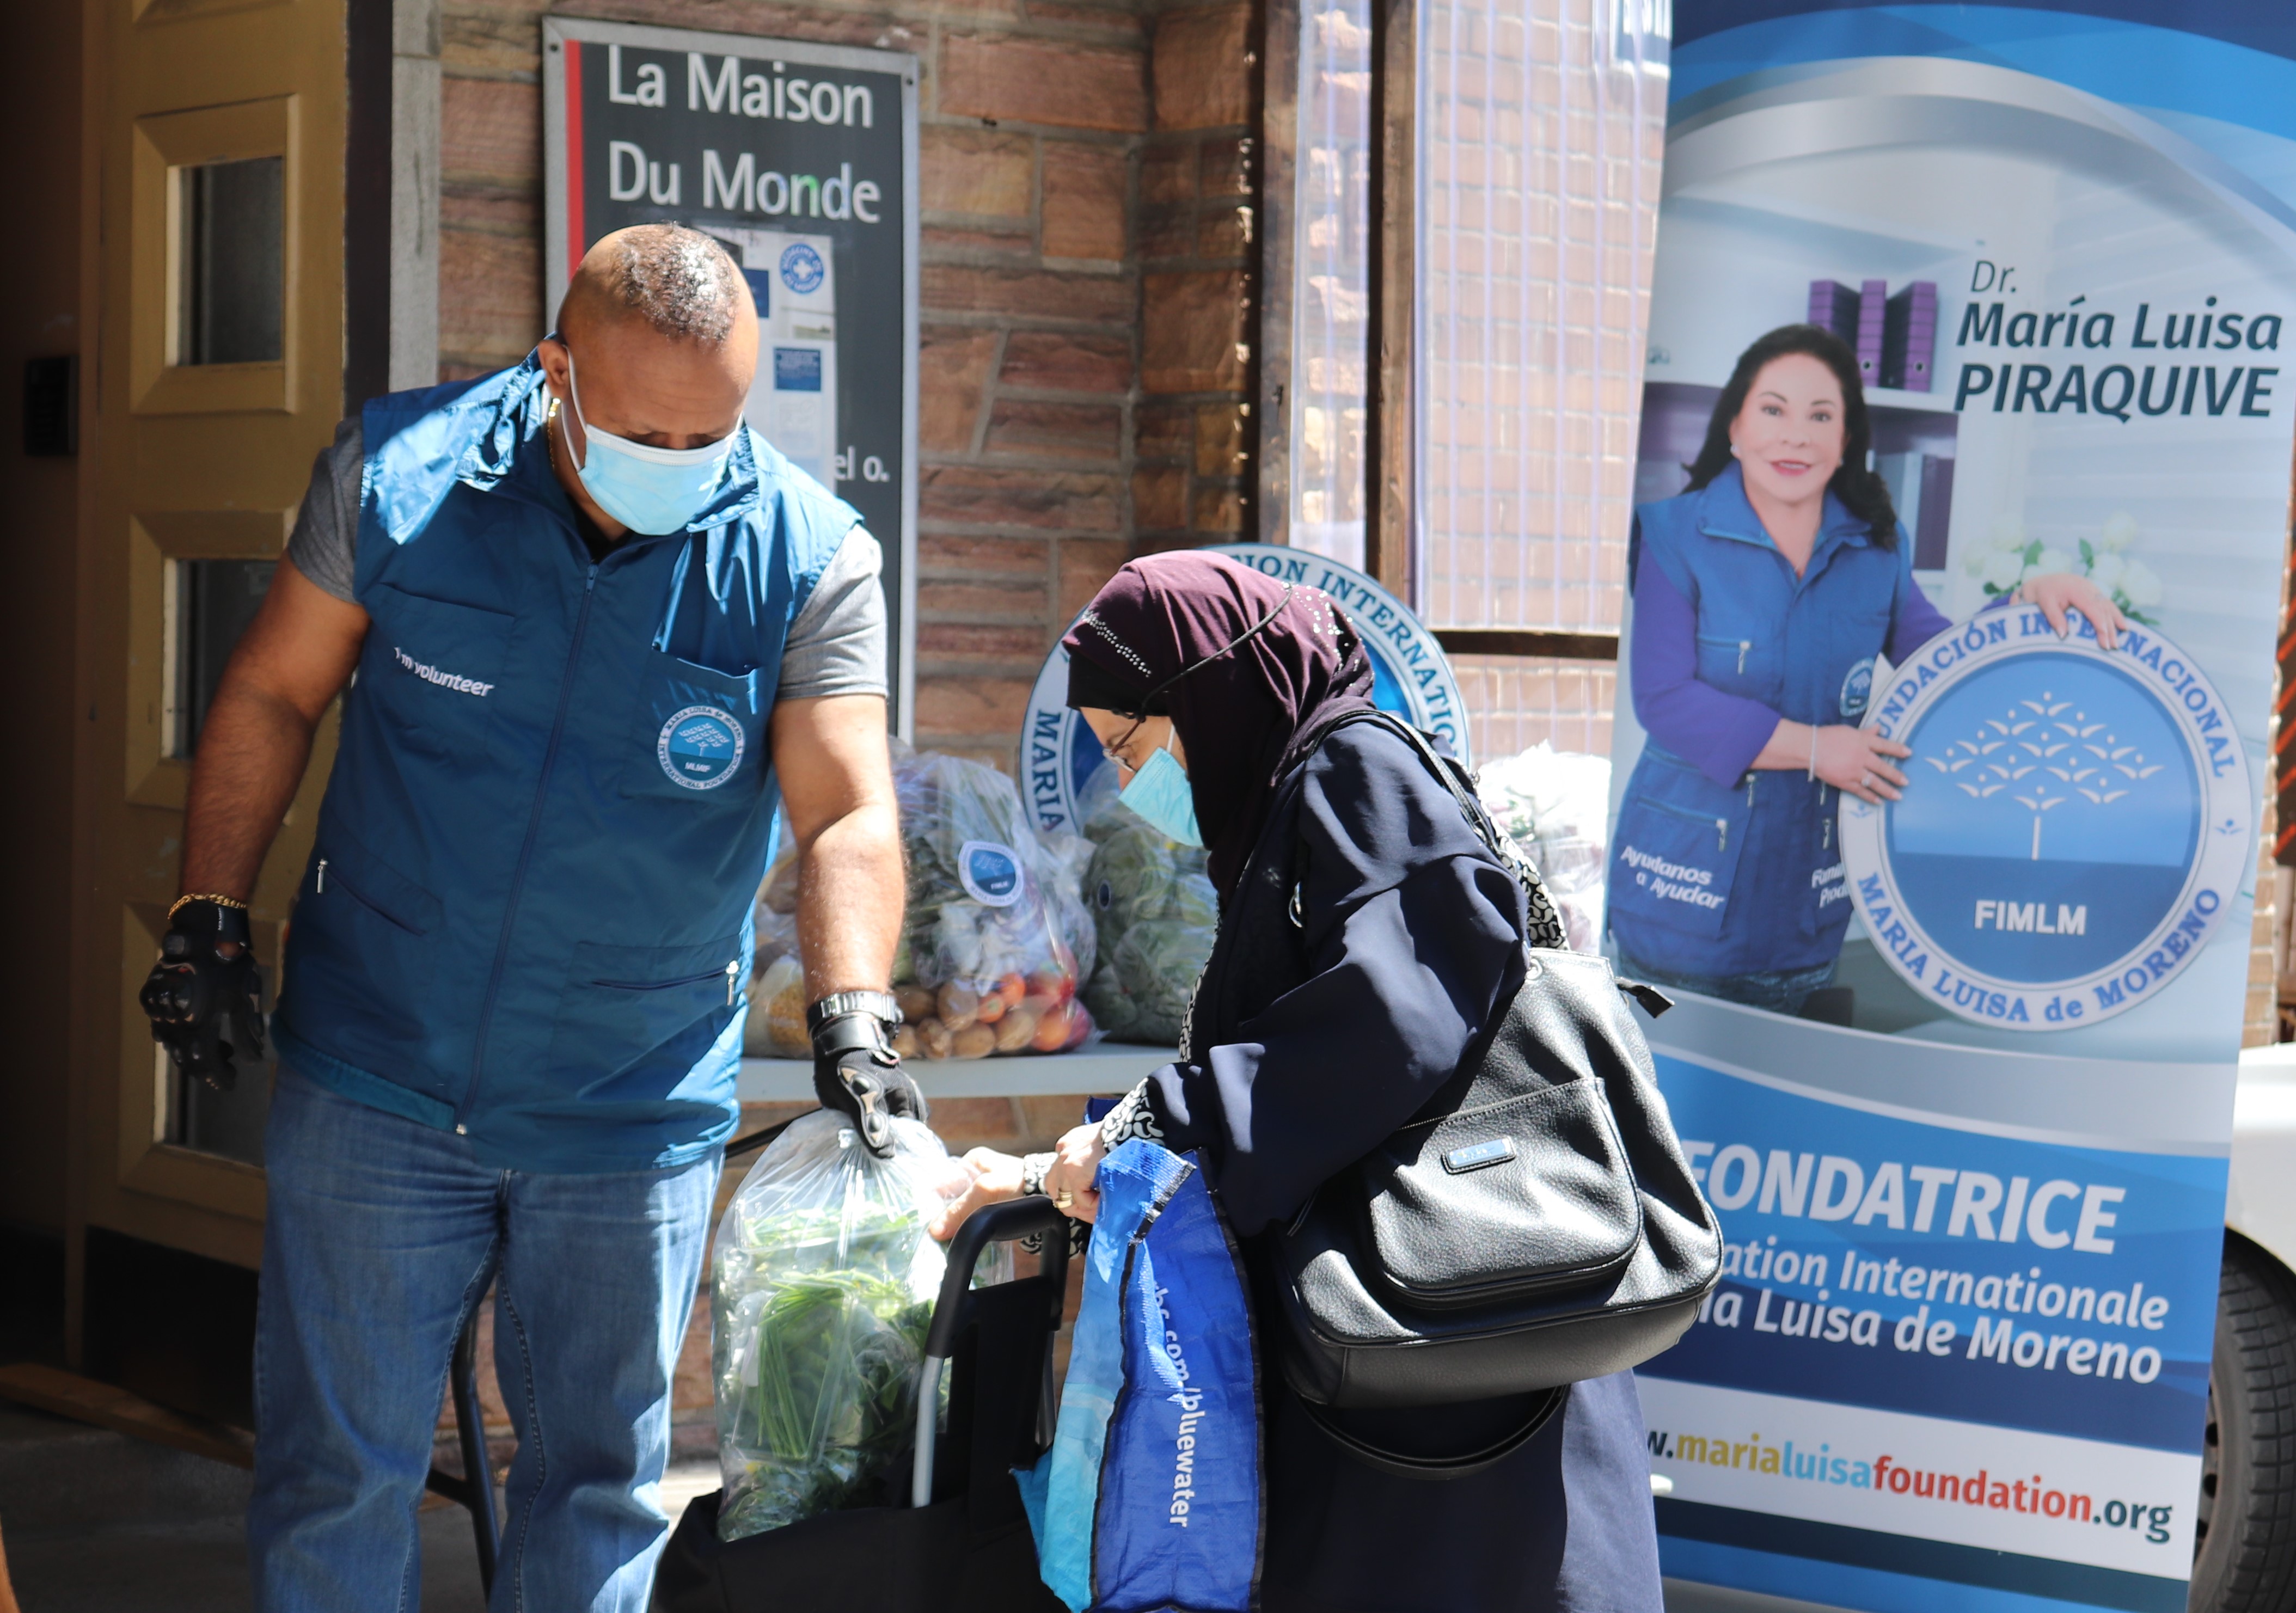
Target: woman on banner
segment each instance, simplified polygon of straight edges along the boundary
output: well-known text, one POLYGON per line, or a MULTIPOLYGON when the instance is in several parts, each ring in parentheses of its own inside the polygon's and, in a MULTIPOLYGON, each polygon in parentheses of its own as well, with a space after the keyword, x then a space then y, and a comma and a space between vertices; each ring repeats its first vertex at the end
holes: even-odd
MULTIPOLYGON (((975 1150, 976 1183, 936 1231, 945 1236, 979 1204, 1040 1191, 1080 1220, 1094 1217, 1095 1169, 1107 1150, 1136 1135, 1199 1154, 1250 1270, 1267 1234, 1289 1224, 1320 1184, 1369 1152, 1431 1100, 1519 987, 1525 968, 1526 897, 1406 740, 1372 720, 1372 668, 1356 634, 1328 598, 1210 554, 1179 551, 1130 562, 1103 589, 1070 634, 1069 706, 1078 708, 1119 769, 1125 802, 1176 840, 1209 847, 1208 872, 1222 902, 1218 939, 1189 1011, 1178 1061, 1156 1071, 1099 1124, 1069 1133, 1055 1153, 1021 1159, 975 1150), (1250 872, 1288 865, 1301 872, 1297 883, 1250 872)), ((1265 1613, 1659 1613, 1660 1584, 1643 1423, 1630 1373, 1577 1384, 1542 1432, 1487 1470, 1438 1484, 1398 1478, 1360 1463, 1316 1428, 1271 1359, 1262 1363, 1267 1511, 1261 1593, 1265 1613)), ((1514 1400, 1335 1416, 1371 1442, 1431 1458, 1486 1448, 1524 1421, 1525 1404, 1514 1400)), ((1562 944, 1551 909, 1538 943, 1562 944)))
MULTIPOLYGON (((1913 579, 1911 548, 1881 475, 1868 468, 1871 431, 1856 356, 1836 334, 1800 323, 1771 331, 1745 349, 1717 402, 1685 493, 1637 508, 1628 561, 1634 613, 1629 660, 1635 713, 1648 739, 1621 798, 1610 865, 1608 918, 1621 971, 1649 981, 1792 1015, 1831 980, 1852 908, 1835 827, 1842 791, 1873 804, 1901 798, 1908 748, 1861 727, 1881 656, 1898 665, 1950 624, 1913 579)), ((2029 578, 2006 600, 2037 606, 2062 635, 2077 611, 2110 651, 2125 622, 2118 607, 2088 578, 2060 572, 2029 578)))

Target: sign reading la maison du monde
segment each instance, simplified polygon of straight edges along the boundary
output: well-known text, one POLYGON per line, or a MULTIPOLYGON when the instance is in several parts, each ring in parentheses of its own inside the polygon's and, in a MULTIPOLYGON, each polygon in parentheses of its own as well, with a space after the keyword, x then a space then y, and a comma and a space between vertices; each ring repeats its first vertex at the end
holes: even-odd
POLYGON ((916 59, 904 53, 554 17, 544 20, 547 318, 554 318, 557 300, 584 250, 603 235, 637 223, 678 222, 715 234, 743 268, 762 325, 759 360, 746 416, 784 455, 856 507, 883 546, 898 724, 906 733, 914 695, 918 271, 916 59))
MULTIPOLYGON (((2296 67, 2278 8, 2129 0, 2028 0, 2013 6, 1711 0, 1677 16, 1637 492, 1645 504, 1678 496, 1741 352, 1779 325, 1826 324, 1852 349, 1914 580, 1951 625, 1919 643, 1892 639, 1898 569, 1861 545, 1826 552, 1832 615, 1784 628, 1756 594, 1704 586, 1671 656, 1718 691, 1821 725, 1867 726, 1908 746, 1903 799, 1877 806, 1820 789, 1801 766, 1712 780, 1677 708, 1620 687, 1609 937, 1626 967, 1700 978, 1649 1031, 1662 1090, 1727 1240, 1722 1283, 1681 1344, 1638 1371, 1669 1574, 1854 1609, 2184 1609, 2194 1557, 2237 1049, 2241 1036, 2296 399, 2286 343, 2296 299, 2296 67), (2016 590, 2060 573, 2085 578, 2130 618, 2110 651, 2085 626, 2062 640, 2016 590)), ((1739 504, 1713 523, 1645 516, 1642 530, 1725 542, 1739 504)), ((1710 558, 1666 535, 1665 566, 1710 558)))

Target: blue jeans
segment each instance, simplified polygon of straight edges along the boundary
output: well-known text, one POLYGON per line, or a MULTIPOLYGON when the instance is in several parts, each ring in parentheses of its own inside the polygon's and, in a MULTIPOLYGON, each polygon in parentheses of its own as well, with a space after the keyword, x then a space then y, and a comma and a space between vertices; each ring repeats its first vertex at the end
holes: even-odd
POLYGON ((1692 976, 1649 968, 1620 948, 1619 967, 1621 976, 1664 988, 1671 987, 1786 1015, 1797 1015, 1810 995, 1830 984, 1837 964, 1833 962, 1802 970, 1759 971, 1730 976, 1692 976))
POLYGON ((418 1601, 416 1519, 455 1336, 492 1280, 496 1287, 496 1371, 518 1437, 491 1613, 644 1613, 666 1527, 658 1493, 668 1451, 672 1380, 705 1249, 718 1158, 672 1170, 553 1175, 481 1167, 463 1138, 356 1104, 282 1069, 267 1127, 268 1200, 255 1361, 258 1439, 248 1532, 259 1613, 404 1613, 418 1601))

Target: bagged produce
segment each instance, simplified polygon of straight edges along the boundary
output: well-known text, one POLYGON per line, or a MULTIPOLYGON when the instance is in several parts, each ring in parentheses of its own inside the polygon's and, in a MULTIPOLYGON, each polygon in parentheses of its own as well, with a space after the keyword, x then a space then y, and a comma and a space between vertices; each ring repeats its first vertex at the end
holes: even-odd
POLYGON ((1156 1044, 1176 1044, 1197 980, 1209 958, 1218 926, 1217 899, 1205 870, 1206 852, 1173 841, 1119 803, 1113 789, 1115 768, 1103 768, 1092 780, 1107 789, 1087 791, 1085 833, 1095 847, 1082 887, 1097 930, 1099 962, 1084 991, 1084 1001, 1103 1030, 1111 1037, 1156 1044))
POLYGON ((1563 921, 1572 951, 1599 952, 1603 925, 1607 823, 1611 767, 1607 757, 1556 751, 1544 741, 1526 751, 1484 766, 1479 772, 1476 792, 1497 825, 1513 839, 1537 869, 1563 921))
POLYGON ((797 938, 798 864, 794 838, 784 817, 777 826, 778 853, 763 880, 754 906, 754 960, 748 993, 750 1006, 744 1030, 744 1052, 753 1056, 806 1060, 812 1055, 806 1028, 804 979, 797 938))
POLYGON ((718 1535, 728 1542, 842 1507, 895 1501, 903 1488, 925 1333, 947 1260, 925 1229, 967 1175, 922 1123, 893 1120, 894 1156, 882 1160, 862 1146, 844 1116, 820 1110, 800 1117, 758 1160, 722 1218, 713 1254, 713 1366, 724 1493, 718 1515, 718 1535))
POLYGON ((1095 1028, 1077 990, 1097 950, 1093 921, 1077 891, 1092 847, 1072 836, 1040 833, 1029 821, 1013 782, 993 768, 951 755, 913 752, 896 745, 894 770, 908 872, 907 911, 895 970, 895 993, 906 1021, 895 1032, 894 1047, 904 1058, 945 1059, 1065 1051, 1081 1044, 1095 1028))

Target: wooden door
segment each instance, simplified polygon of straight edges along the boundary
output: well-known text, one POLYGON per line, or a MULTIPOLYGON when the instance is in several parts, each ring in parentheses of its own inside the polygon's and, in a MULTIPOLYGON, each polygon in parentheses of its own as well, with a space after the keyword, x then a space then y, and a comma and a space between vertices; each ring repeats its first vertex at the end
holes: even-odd
MULTIPOLYGON (((185 1088, 156 1050, 135 1000, 176 890, 189 757, 216 674, 278 559, 318 450, 329 442, 343 397, 343 251, 346 61, 344 0, 91 0, 87 207, 100 217, 90 367, 96 392, 78 585, 86 734, 76 765, 74 1076, 83 1085, 75 1224, 250 1266, 258 1259, 262 1206, 260 1131, 271 1071, 251 1070, 227 1099, 185 1088)), ((258 888, 253 914, 259 956, 273 969, 333 744, 331 723, 258 888)))

